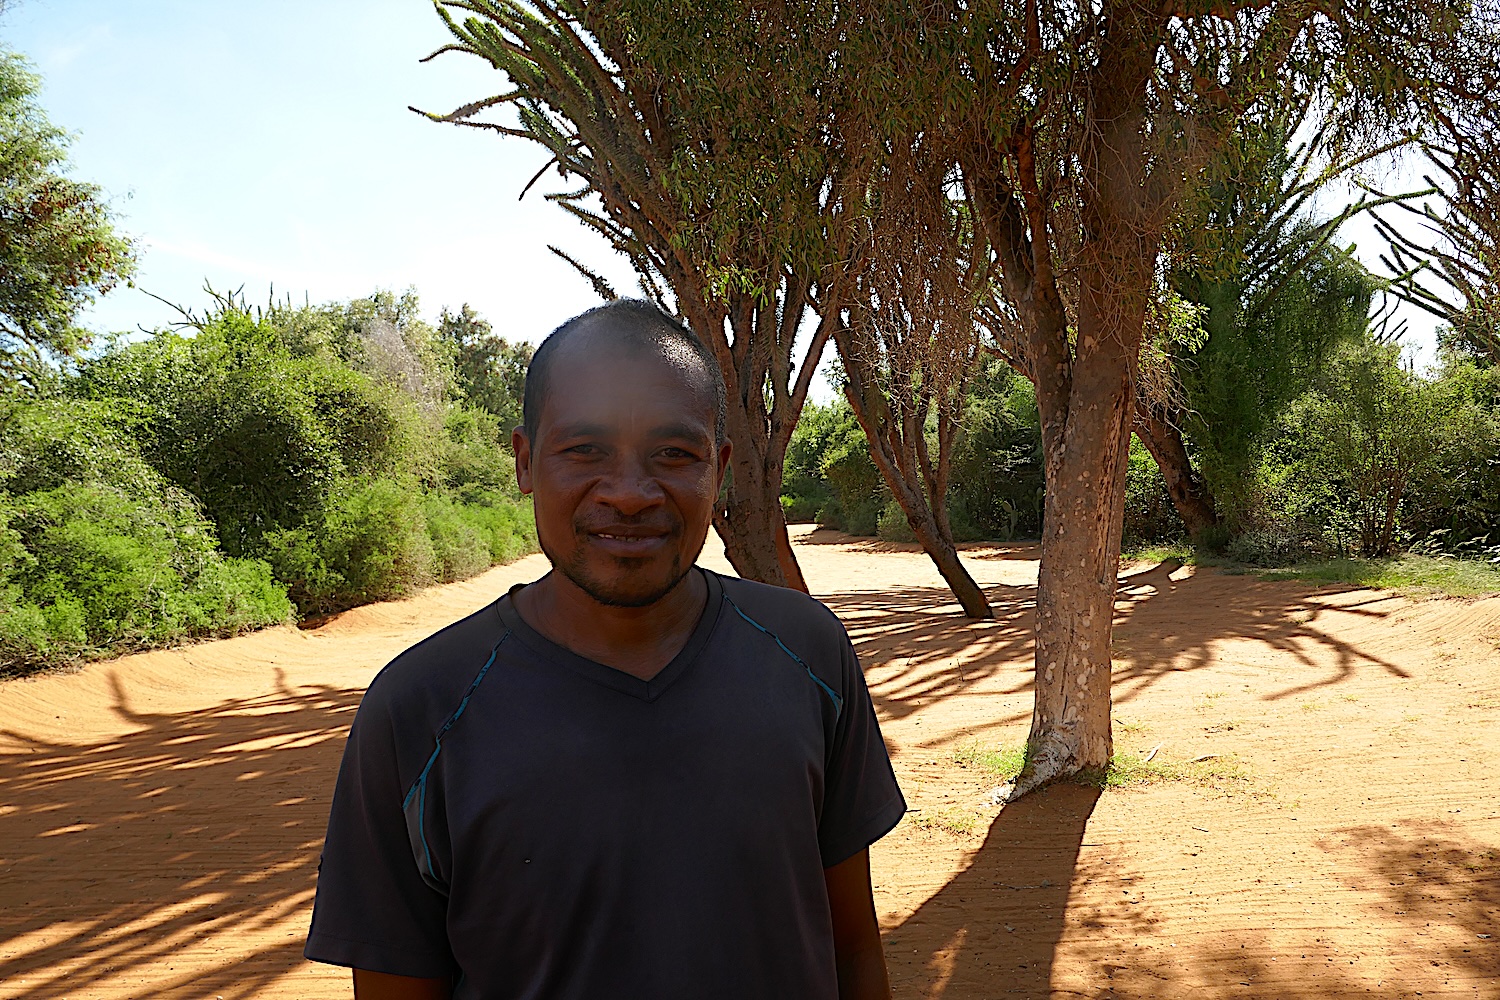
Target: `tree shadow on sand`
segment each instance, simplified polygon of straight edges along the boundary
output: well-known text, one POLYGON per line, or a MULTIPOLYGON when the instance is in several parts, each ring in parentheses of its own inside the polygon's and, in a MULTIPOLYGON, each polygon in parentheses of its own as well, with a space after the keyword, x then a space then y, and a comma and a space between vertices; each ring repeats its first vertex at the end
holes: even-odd
MULTIPOLYGON (((1392 595, 1375 593, 1355 602, 1345 596, 1361 588, 1272 581, 1201 571, 1182 579, 1173 579, 1176 562, 1121 576, 1116 608, 1114 702, 1125 705, 1169 675, 1213 666, 1219 642, 1245 639, 1308 666, 1310 675, 1292 686, 1262 694, 1263 700, 1274 701, 1337 685, 1361 671, 1375 670, 1400 679, 1409 676, 1401 667, 1340 637, 1335 623, 1342 616, 1382 619, 1393 611, 1392 595), (1182 607, 1213 611, 1183 620, 1182 607)), ((932 587, 843 592, 820 597, 844 622, 866 669, 876 668, 871 694, 885 717, 901 719, 934 701, 962 696, 983 685, 986 694, 1017 695, 1032 690, 1035 589, 1033 585, 1001 585, 984 588, 996 615, 992 622, 965 619, 948 590, 932 587)), ((992 722, 1018 722, 1030 717, 1029 708, 992 722)))
POLYGON ((1100 794, 1096 788, 1061 783, 1004 806, 966 867, 884 938, 896 1000, 981 1000, 1000 996, 1049 997, 1054 957, 1064 929, 1064 920, 1075 879, 1092 877, 1102 861, 1080 862, 1088 821, 1100 794))
POLYGON ((1176 994, 1300 1000, 1365 997, 1461 996, 1492 1000, 1500 994, 1500 865, 1495 848, 1432 823, 1405 823, 1406 829, 1361 825, 1333 832, 1318 843, 1338 869, 1337 879, 1348 894, 1342 906, 1358 906, 1370 915, 1371 928, 1384 936, 1373 941, 1358 936, 1338 942, 1313 928, 1291 949, 1285 930, 1278 944, 1261 931, 1222 933, 1213 947, 1196 947, 1169 966, 1123 969, 1112 979, 1108 996, 1122 1000, 1152 1000, 1161 995, 1163 982, 1174 984, 1176 994))
POLYGON ((289 689, 280 678, 273 693, 173 715, 134 712, 118 674, 114 674, 115 713, 136 731, 100 742, 41 742, 9 732, 0 733, 7 752, 0 756, 0 799, 6 806, 0 842, 0 980, 15 999, 87 994, 104 983, 153 983, 136 995, 252 997, 301 962, 301 928, 253 954, 213 955, 229 936, 265 931, 310 905, 331 791, 348 727, 362 691, 330 687, 289 689))

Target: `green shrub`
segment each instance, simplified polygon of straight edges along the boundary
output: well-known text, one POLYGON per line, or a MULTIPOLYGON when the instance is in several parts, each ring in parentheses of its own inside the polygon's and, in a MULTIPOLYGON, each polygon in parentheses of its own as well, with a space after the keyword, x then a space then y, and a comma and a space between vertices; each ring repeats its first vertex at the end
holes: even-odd
POLYGON ((436 580, 436 559, 433 543, 428 533, 421 496, 411 485, 388 479, 346 481, 341 484, 318 520, 302 527, 276 529, 264 535, 264 552, 278 579, 286 584, 291 597, 303 615, 323 614, 374 601, 397 598, 436 580))
POLYGON ((444 582, 470 578, 488 568, 492 563, 490 539, 466 514, 463 509, 444 496, 430 496, 423 501, 423 509, 427 531, 432 543, 437 578, 444 582))
POLYGON ((1126 497, 1123 530, 1124 543, 1128 546, 1175 541, 1186 536, 1185 527, 1170 497, 1160 467, 1139 439, 1132 434, 1126 480, 1126 497))
POLYGON ((1343 550, 1370 556, 1387 556, 1409 536, 1407 524, 1414 502, 1419 506, 1422 493, 1442 488, 1445 455, 1468 454, 1466 443, 1485 437, 1485 419, 1451 380, 1423 378, 1403 364, 1398 346, 1368 343, 1342 349, 1322 377, 1318 388, 1292 406, 1287 427, 1300 448, 1292 463, 1298 479, 1325 494, 1325 525, 1343 550))
POLYGON ((997 359, 990 358, 975 379, 966 403, 963 432, 953 459, 948 506, 956 538, 1009 540, 1040 535, 1045 492, 1042 463, 1040 421, 1032 383, 1017 375, 997 359))
POLYGON ((250 628, 288 621, 292 610, 284 591, 273 582, 268 565, 258 560, 225 559, 217 550, 213 533, 188 496, 165 485, 154 502, 105 484, 70 484, 9 499, 0 510, 6 524, 0 532, 0 672, 15 672, 88 656, 163 645, 188 639, 232 634, 250 628))
POLYGON ((488 545, 491 564, 505 563, 537 550, 537 543, 533 511, 529 500, 511 492, 494 490, 472 494, 465 503, 457 508, 463 518, 478 531, 488 545))
POLYGON ((878 519, 876 535, 884 540, 898 542, 914 542, 916 537, 910 526, 905 513, 895 499, 891 497, 882 508, 878 519))
POLYGON ((789 443, 783 478, 783 507, 790 520, 809 521, 857 535, 876 535, 881 511, 889 495, 878 469, 870 458, 864 434, 848 403, 841 399, 825 406, 807 405, 789 443))
POLYGON ((131 435, 138 422, 128 408, 117 401, 95 402, 53 397, 32 397, 0 394, 0 491, 20 495, 54 489, 70 482, 106 482, 133 496, 149 497, 159 493, 164 480, 142 457, 131 435))
POLYGON ((127 407, 139 416, 136 434, 143 456, 163 475, 196 497, 215 525, 226 551, 237 556, 259 554, 261 537, 268 531, 297 527, 318 518, 335 484, 345 476, 436 475, 436 451, 421 444, 427 429, 412 403, 392 389, 349 367, 332 354, 298 358, 284 350, 271 324, 236 311, 225 311, 192 338, 164 332, 145 342, 118 347, 84 366, 73 390, 90 400, 127 407))
POLYGON ((449 413, 446 424, 446 438, 441 463, 441 482, 445 488, 461 496, 482 495, 489 491, 515 489, 515 464, 511 450, 510 431, 503 428, 498 419, 488 412, 470 407, 454 407, 449 413))

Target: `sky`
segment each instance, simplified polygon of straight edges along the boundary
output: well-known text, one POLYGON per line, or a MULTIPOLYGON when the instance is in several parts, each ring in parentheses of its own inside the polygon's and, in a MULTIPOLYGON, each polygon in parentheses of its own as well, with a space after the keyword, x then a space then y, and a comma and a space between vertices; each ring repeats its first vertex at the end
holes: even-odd
POLYGON ((265 302, 270 294, 320 302, 415 286, 428 315, 469 302, 506 337, 536 341, 563 320, 599 301, 587 283, 546 248, 553 243, 603 273, 623 292, 635 287, 629 263, 543 198, 545 179, 521 202, 516 196, 548 158, 533 144, 420 118, 407 105, 442 112, 502 89, 503 78, 482 61, 458 53, 419 63, 448 38, 446 28, 425 0, 130 0, 16 0, 0 19, 0 41, 30 58, 45 80, 41 101, 52 122, 77 134, 71 152, 74 176, 99 184, 142 251, 135 289, 122 288, 103 298, 83 320, 99 332, 151 328, 177 318, 175 311, 144 293, 201 309, 205 280, 221 291, 242 287, 250 303, 265 302))
MULTIPOLYGON (((599 301, 586 281, 546 248, 554 244, 605 276, 623 294, 636 287, 626 260, 540 195, 563 184, 554 171, 520 201, 519 192, 548 159, 539 147, 519 139, 427 121, 407 106, 442 112, 505 89, 504 77, 475 57, 449 53, 425 65, 420 60, 448 40, 446 29, 427 0, 110 0, 12 0, 0 18, 0 42, 30 58, 45 80, 41 101, 52 122, 76 134, 71 153, 74 177, 100 184, 141 254, 135 288, 119 288, 84 315, 82 324, 101 333, 155 328, 178 318, 176 311, 151 296, 202 310, 205 281, 220 291, 242 288, 251 304, 285 296, 320 303, 415 286, 428 317, 468 302, 506 338, 537 341, 557 324, 599 301)), ((1408 309, 1411 329, 1404 340, 1420 365, 1432 361, 1432 322, 1408 309)), ((1377 265, 1373 228, 1356 222, 1344 231, 1369 265, 1377 265)))

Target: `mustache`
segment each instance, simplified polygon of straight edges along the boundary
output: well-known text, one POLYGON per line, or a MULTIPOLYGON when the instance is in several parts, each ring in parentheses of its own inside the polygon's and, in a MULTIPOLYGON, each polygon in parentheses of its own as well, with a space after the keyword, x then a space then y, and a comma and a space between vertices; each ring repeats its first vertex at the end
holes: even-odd
POLYGON ((573 526, 576 534, 611 534, 626 537, 646 537, 662 535, 674 535, 681 532, 682 526, 680 519, 656 513, 652 516, 636 518, 623 517, 595 518, 580 517, 575 519, 573 526))

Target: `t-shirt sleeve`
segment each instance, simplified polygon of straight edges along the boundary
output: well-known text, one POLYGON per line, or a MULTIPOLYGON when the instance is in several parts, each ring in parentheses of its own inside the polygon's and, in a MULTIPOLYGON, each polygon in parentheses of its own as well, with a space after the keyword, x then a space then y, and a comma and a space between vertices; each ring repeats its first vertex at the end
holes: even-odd
POLYGON ((836 725, 832 749, 825 773, 823 810, 819 821, 819 845, 824 868, 833 867, 878 840, 895 827, 906 812, 906 804, 896 780, 860 665, 846 635, 841 654, 841 686, 843 701, 836 725))
POLYGON ((454 965, 445 930, 446 897, 423 882, 406 831, 396 727, 377 679, 361 705, 351 729, 337 781, 319 873, 314 911, 304 955, 311 960, 397 975, 432 978, 450 975, 454 965))

